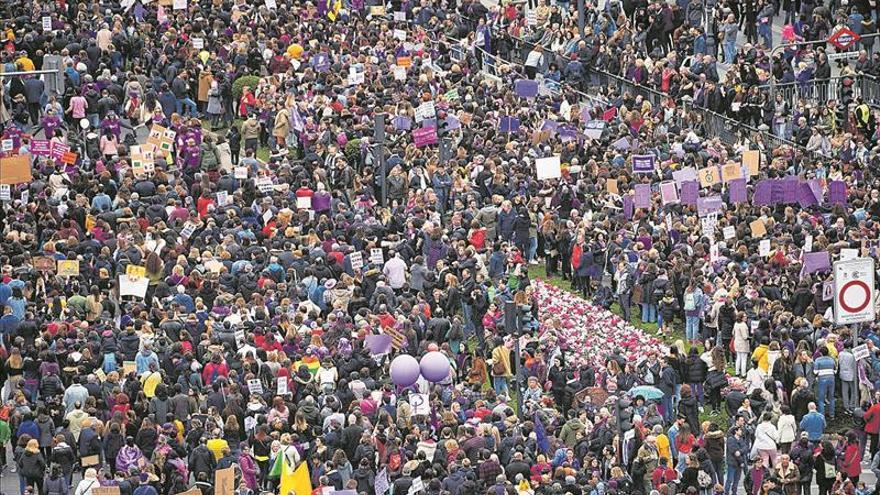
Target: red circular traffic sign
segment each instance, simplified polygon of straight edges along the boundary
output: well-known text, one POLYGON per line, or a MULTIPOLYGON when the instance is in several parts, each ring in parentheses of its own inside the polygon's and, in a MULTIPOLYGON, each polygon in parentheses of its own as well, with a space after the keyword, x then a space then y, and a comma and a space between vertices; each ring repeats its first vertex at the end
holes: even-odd
POLYGON ((866 283, 860 280, 852 280, 844 285, 839 292, 838 299, 841 308, 847 312, 852 313, 856 313, 866 308, 870 301, 871 290, 866 283), (857 305, 850 306, 846 301, 844 297, 848 290, 854 286, 860 288, 864 291, 864 298, 862 302, 857 305))

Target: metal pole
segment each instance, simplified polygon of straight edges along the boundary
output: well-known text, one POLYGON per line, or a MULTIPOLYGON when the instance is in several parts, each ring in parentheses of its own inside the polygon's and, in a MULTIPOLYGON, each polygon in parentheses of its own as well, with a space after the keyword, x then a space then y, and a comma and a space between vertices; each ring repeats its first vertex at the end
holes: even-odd
POLYGON ((60 69, 52 69, 48 70, 22 71, 17 71, 0 73, 0 77, 9 77, 29 75, 55 74, 57 74, 62 70, 60 69))
POLYGON ((577 4, 578 12, 578 25, 580 38, 584 40, 585 34, 585 4, 584 0, 578 0, 577 4))
POLYGON ((380 175, 381 193, 381 205, 385 208, 387 201, 387 178, 385 156, 384 150, 385 136, 385 114, 380 113, 375 116, 374 137, 375 142, 374 149, 374 161, 376 164, 380 175))
POLYGON ((515 380, 516 378, 517 406, 518 417, 522 422, 524 414, 523 410, 522 385, 521 380, 522 374, 520 340, 520 330, 518 327, 515 336, 514 347, 515 357, 516 373, 515 380))

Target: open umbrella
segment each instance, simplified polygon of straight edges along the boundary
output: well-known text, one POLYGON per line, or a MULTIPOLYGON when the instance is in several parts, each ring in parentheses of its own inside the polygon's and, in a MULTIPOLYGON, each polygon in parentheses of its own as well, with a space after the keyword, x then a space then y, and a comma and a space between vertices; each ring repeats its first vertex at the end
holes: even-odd
POLYGON ((656 387, 644 385, 631 388, 628 393, 631 397, 635 397, 640 395, 647 400, 657 400, 663 397, 663 392, 656 387))

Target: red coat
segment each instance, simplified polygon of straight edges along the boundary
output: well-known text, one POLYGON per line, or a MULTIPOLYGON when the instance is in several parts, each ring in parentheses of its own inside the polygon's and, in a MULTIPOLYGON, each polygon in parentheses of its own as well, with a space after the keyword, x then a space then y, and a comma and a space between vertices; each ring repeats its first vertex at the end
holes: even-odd
POLYGON ((845 449, 843 458, 841 461, 841 471, 849 477, 858 477, 861 473, 861 463, 862 457, 859 445, 857 444, 848 444, 845 449))
POLYGON ((868 410, 865 415, 864 419, 866 423, 865 431, 870 434, 876 434, 880 433, 880 403, 874 403, 868 410))

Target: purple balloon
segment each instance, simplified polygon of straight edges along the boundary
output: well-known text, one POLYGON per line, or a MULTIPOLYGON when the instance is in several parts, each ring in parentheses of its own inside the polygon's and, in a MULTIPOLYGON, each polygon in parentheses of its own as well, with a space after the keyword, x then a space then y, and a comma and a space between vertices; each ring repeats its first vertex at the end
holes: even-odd
POLYGON ((427 381, 434 383, 440 382, 446 379, 449 375, 450 369, 450 365, 449 361, 445 355, 439 351, 427 352, 421 359, 420 364, 421 373, 427 381))
POLYGON ((394 358, 390 366, 390 373, 392 381, 395 385, 406 387, 414 384, 418 380, 420 372, 419 362, 413 356, 401 354, 394 358))

